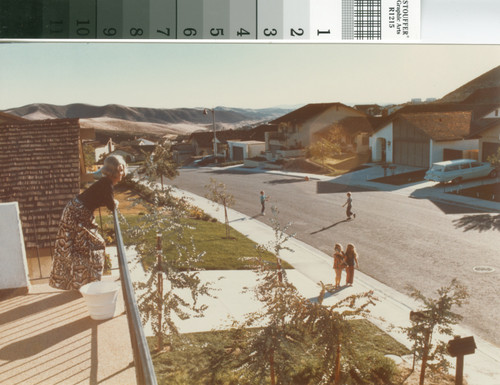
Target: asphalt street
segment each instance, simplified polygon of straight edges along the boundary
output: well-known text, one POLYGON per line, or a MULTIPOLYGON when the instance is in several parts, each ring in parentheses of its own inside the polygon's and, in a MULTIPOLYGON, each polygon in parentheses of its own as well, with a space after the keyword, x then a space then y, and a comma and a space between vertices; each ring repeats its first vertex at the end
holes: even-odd
POLYGON ((352 242, 357 248, 362 272, 403 293, 408 293, 408 284, 428 295, 433 295, 438 288, 448 284, 454 277, 466 285, 471 295, 469 303, 459 311, 464 317, 464 324, 487 341, 500 347, 500 330, 496 327, 500 321, 499 275, 500 269, 499 241, 497 231, 493 229, 482 231, 469 231, 456 224, 462 219, 483 214, 477 210, 451 204, 409 197, 396 191, 378 191, 374 189, 349 186, 348 179, 342 178, 342 184, 331 181, 299 178, 291 175, 281 175, 262 172, 248 172, 242 169, 196 168, 184 168, 172 183, 176 187, 203 196, 211 177, 226 184, 228 191, 236 197, 233 209, 267 223, 271 214, 270 206, 278 207, 280 223, 291 223, 290 231, 300 240, 328 254, 332 253, 334 243, 338 242, 345 246, 352 242), (357 215, 354 220, 346 220, 344 204, 347 191, 352 191, 353 210, 357 215), (260 216, 259 190, 264 190, 270 198, 266 216, 260 216), (478 266, 491 266, 496 271, 491 274, 476 273, 473 269, 478 266))

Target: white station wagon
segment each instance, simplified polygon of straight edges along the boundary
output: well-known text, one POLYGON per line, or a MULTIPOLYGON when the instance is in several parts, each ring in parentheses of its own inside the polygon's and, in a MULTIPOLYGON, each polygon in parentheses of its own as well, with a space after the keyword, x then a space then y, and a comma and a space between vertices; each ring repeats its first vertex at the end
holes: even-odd
POLYGON ((484 177, 488 176, 494 178, 497 176, 497 171, 489 162, 481 162, 470 159, 459 159, 455 160, 445 161, 433 163, 432 167, 426 172, 424 179, 430 181, 434 181, 444 183, 448 182, 459 183, 464 180, 484 177))

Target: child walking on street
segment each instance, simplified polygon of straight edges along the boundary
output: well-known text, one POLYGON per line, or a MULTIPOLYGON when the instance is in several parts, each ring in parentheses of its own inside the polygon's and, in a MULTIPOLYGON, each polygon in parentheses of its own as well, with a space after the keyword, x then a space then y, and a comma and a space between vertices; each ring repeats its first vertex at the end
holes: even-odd
POLYGON ((346 213, 347 219, 351 219, 351 216, 356 217, 356 214, 352 212, 352 202, 351 193, 349 192, 347 192, 347 199, 343 206, 342 207, 346 206, 347 204, 346 213))
POLYGON ((261 211, 261 215, 265 215, 265 202, 268 201, 269 197, 266 196, 264 192, 265 191, 260 191, 260 195, 261 211))

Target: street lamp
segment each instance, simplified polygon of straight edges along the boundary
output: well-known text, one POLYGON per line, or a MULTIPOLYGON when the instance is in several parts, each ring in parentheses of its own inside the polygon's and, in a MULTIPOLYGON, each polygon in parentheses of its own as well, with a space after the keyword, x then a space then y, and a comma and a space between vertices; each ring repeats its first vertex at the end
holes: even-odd
POLYGON ((213 132, 214 136, 213 143, 213 149, 215 160, 217 160, 217 156, 216 158, 217 152, 216 134, 215 123, 215 110, 213 109, 204 108, 203 113, 205 115, 209 114, 208 113, 209 110, 212 114, 213 132))

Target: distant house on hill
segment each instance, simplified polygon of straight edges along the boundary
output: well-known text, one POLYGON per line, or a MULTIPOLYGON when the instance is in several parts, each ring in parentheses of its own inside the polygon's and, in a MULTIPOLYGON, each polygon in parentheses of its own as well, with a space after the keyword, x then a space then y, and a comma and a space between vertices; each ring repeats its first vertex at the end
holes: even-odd
POLYGON ((377 128, 370 140, 373 161, 391 162, 398 164, 427 168, 434 162, 463 158, 479 158, 479 138, 476 134, 484 118, 495 112, 495 104, 473 104, 437 103, 434 104, 411 105, 404 107, 393 114, 377 128))
POLYGON ((0 202, 18 202, 30 275, 31 279, 47 277, 49 272, 53 248, 62 211, 69 200, 79 193, 81 181, 91 180, 91 175, 87 175, 82 148, 82 139, 92 139, 95 132, 91 129, 81 129, 77 119, 56 119, 39 121, 17 120, 0 124, 0 202))
POLYGON ((268 152, 268 158, 272 159, 283 157, 296 156, 302 154, 305 149, 317 139, 317 134, 332 129, 342 120, 349 117, 367 117, 364 113, 341 103, 322 103, 318 104, 309 104, 270 122, 278 126, 277 132, 270 134, 266 140, 266 149, 268 152))

